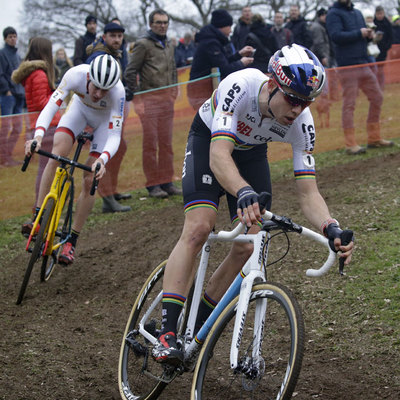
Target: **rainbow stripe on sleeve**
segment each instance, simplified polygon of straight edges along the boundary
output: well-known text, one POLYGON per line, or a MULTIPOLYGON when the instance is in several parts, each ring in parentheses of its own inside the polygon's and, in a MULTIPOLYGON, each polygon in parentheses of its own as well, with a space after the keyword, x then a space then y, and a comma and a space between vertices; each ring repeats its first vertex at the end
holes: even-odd
POLYGON ((295 178, 296 180, 307 179, 315 179, 315 170, 295 170, 294 172, 295 178))
POLYGON ((239 139, 236 135, 231 132, 227 131, 216 131, 211 134, 211 142, 213 142, 217 140, 227 140, 233 143, 234 143, 236 149, 241 149, 245 150, 253 148, 256 145, 251 145, 247 144, 239 139))

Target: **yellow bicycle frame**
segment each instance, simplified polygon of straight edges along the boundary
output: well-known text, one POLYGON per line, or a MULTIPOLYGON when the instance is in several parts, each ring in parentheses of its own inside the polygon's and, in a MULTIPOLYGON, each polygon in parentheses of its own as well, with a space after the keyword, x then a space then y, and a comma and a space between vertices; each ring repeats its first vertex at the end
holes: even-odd
POLYGON ((45 232, 47 232, 45 246, 42 255, 50 255, 63 244, 60 242, 53 246, 54 239, 58 225, 64 206, 68 192, 72 182, 69 173, 65 168, 57 167, 57 169, 49 192, 46 196, 43 202, 39 212, 34 222, 27 244, 26 249, 28 249, 30 243, 45 210, 49 199, 54 199, 54 210, 51 215, 51 219, 47 227, 45 232))

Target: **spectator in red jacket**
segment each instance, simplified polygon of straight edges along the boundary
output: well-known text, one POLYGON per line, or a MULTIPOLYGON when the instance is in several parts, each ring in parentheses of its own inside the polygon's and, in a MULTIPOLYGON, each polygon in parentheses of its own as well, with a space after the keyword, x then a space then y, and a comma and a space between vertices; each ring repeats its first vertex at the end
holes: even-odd
MULTIPOLYGON (((52 53, 52 42, 46 38, 40 37, 35 37, 30 40, 28 51, 24 60, 16 70, 12 73, 12 80, 16 83, 20 83, 24 86, 27 106, 30 120, 30 127, 32 134, 34 133, 36 121, 40 113, 47 103, 55 88, 55 71, 52 53)), ((41 148, 47 151, 51 151, 54 133, 61 115, 57 112, 53 119, 49 128, 43 140, 41 148)), ((41 177, 48 160, 46 157, 39 157, 39 167, 36 182, 36 198, 37 198, 41 177)))

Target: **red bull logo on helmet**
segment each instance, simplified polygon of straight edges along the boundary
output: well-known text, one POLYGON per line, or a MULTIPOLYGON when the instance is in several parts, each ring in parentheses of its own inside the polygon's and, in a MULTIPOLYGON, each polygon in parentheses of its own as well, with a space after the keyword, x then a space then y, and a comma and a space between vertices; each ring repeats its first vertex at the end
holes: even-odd
POLYGON ((311 86, 314 89, 318 88, 320 80, 315 76, 311 76, 308 78, 307 85, 307 86, 311 86))
POLYGON ((274 72, 282 83, 290 87, 292 80, 289 79, 285 74, 282 69, 281 65, 278 60, 273 60, 271 64, 271 66, 274 72))

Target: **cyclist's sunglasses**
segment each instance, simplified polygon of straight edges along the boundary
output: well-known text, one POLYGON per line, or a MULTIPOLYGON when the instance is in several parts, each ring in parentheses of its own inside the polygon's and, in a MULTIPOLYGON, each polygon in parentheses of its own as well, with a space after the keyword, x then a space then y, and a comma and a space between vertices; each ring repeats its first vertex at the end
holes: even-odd
POLYGON ((309 106, 315 100, 305 99, 301 98, 291 93, 285 92, 282 88, 281 86, 275 78, 273 78, 275 83, 276 83, 278 88, 280 91, 284 96, 284 98, 288 104, 289 104, 293 107, 296 107, 301 106, 303 109, 309 106))

